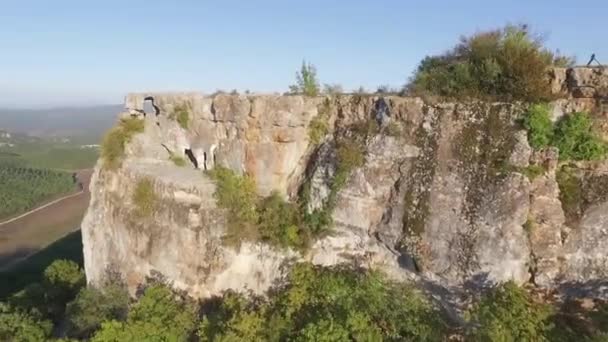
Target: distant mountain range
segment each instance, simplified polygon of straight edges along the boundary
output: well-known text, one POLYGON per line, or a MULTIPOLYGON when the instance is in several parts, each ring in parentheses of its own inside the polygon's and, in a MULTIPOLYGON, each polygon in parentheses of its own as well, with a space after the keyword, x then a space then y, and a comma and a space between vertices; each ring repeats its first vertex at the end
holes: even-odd
POLYGON ((101 106, 83 107, 75 107, 40 109, 6 109, 0 108, 0 130, 12 132, 24 133, 32 136, 47 137, 84 137, 99 138, 113 125, 119 112, 124 108, 123 105, 99 105, 101 106))

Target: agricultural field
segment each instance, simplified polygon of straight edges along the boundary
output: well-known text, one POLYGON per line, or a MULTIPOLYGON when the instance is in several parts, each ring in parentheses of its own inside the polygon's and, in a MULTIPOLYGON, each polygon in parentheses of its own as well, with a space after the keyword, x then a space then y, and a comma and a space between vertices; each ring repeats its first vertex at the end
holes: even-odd
POLYGON ((90 168, 94 166, 99 154, 98 147, 94 144, 87 144, 81 143, 77 140, 44 139, 38 138, 24 138, 8 143, 0 144, 0 161, 9 159, 14 162, 20 162, 25 164, 30 167, 69 170, 74 170, 90 168))
POLYGON ((48 201, 70 192, 79 190, 74 176, 71 172, 59 171, 48 169, 34 168, 27 166, 22 161, 14 161, 9 158, 0 158, 0 220, 28 211, 43 202, 48 201))

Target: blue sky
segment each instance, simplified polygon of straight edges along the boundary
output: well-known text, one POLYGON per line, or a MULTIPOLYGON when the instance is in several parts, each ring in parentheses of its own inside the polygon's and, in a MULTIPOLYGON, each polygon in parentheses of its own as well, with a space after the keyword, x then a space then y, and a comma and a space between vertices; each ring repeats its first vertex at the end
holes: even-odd
POLYGON ((461 35, 510 23, 529 23, 538 32, 546 35, 548 46, 576 57, 584 64, 593 51, 601 61, 608 62, 608 0, 568 1, 471 1, 391 1, 387 0, 367 1, 318 1, 218 1, 93 0, 65 1, 3 0, 0 6, 0 106, 31 107, 117 103, 130 91, 171 91, 194 90, 212 92, 218 89, 230 90, 285 91, 294 78, 294 73, 304 58, 316 64, 321 83, 341 83, 347 90, 361 86, 372 89, 382 84, 400 86, 407 80, 421 58, 428 54, 440 53, 453 45, 461 35))

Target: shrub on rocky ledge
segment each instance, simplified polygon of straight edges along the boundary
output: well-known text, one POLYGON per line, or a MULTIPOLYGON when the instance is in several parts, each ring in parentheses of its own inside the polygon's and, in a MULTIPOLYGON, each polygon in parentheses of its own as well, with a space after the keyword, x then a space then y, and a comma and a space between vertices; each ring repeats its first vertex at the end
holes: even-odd
POLYGON ((515 26, 509 25, 503 28, 479 33, 461 39, 460 43, 447 53, 437 56, 429 56, 423 59, 407 89, 417 95, 435 95, 458 98, 494 98, 510 100, 536 101, 550 99, 551 91, 547 73, 552 66, 566 66, 572 64, 572 60, 554 53, 544 47, 542 39, 532 33, 526 25, 515 26))
POLYGON ((601 159, 606 155, 607 149, 607 145, 593 130, 592 120, 587 113, 581 112, 577 112, 564 116, 557 124, 555 130, 553 143, 559 150, 560 159, 565 160, 596 160, 601 159))
POLYGON ((144 122, 142 119, 134 118, 130 118, 126 119, 121 119, 118 125, 111 129, 105 136, 102 142, 101 149, 101 157, 104 162, 104 166, 110 169, 115 169, 119 167, 124 156, 126 144, 130 141, 135 134, 140 133, 144 131, 144 122))
POLYGON ((138 181, 135 188, 132 199, 136 207, 136 215, 139 217, 148 217, 152 214, 156 207, 158 200, 157 196, 154 189, 153 182, 149 179, 145 178, 138 181))
POLYGON ((554 125, 551 120, 549 114, 550 110, 548 105, 544 104, 537 104, 531 106, 523 118, 523 126, 528 130, 528 142, 533 148, 538 149, 551 145, 557 147, 559 151, 559 158, 562 160, 596 160, 604 158, 608 150, 608 146, 593 129, 593 122, 588 113, 584 112, 578 112, 567 114, 554 125))

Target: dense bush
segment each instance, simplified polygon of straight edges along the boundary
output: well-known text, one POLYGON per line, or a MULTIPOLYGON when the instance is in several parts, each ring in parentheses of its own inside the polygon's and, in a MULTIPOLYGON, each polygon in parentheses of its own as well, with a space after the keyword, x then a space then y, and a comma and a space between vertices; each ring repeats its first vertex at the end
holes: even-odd
POLYGON ((6 217, 18 214, 30 210, 44 201, 72 191, 76 189, 76 184, 71 173, 66 172, 31 168, 0 159, 0 219, 6 217))
POLYGON ((202 341, 418 341, 440 341, 445 326, 440 317, 422 294, 406 285, 390 282, 379 274, 342 267, 325 268, 312 266, 311 264, 298 264, 292 269, 286 283, 271 290, 272 295, 269 299, 257 298, 249 300, 240 295, 229 292, 224 295, 218 305, 210 310, 204 317, 198 333, 202 341))
POLYGON ((47 341, 52 329, 52 324, 50 321, 41 319, 38 315, 33 314, 29 314, 20 309, 12 307, 4 303, 0 303, 0 340, 3 341, 47 341))
POLYGON ((319 93, 319 82, 317 78, 315 66, 310 63, 306 63, 306 61, 303 61, 300 71, 296 73, 296 84, 290 86, 290 92, 297 94, 299 93, 308 96, 317 96, 319 93))
POLYGON ((159 200, 157 195, 154 189, 154 185, 151 179, 147 178, 139 180, 136 184, 132 197, 132 199, 136 207, 136 211, 135 213, 137 217, 150 217, 153 213, 159 200))
POLYGON ((237 245, 246 240, 252 241, 258 239, 259 235, 256 225, 258 220, 258 213, 256 209, 257 199, 255 181, 247 175, 239 176, 231 170, 217 165, 214 169, 208 172, 209 176, 216 181, 216 189, 214 196, 219 206, 228 210, 227 218, 228 222, 226 235, 225 238, 228 243, 237 245))
POLYGON ((562 160, 596 160, 604 158, 608 149, 607 144, 594 132, 592 120, 586 112, 578 112, 567 114, 554 125, 550 118, 550 110, 548 105, 544 104, 532 105, 523 118, 523 124, 528 132, 528 141, 533 148, 539 149, 549 145, 556 146, 559 150, 559 158, 562 160))
POLYGON ((439 56, 426 57, 420 64, 408 88, 416 94, 426 94, 460 98, 465 97, 480 97, 503 98, 509 100, 517 100, 536 101, 549 99, 551 95, 548 73, 550 67, 571 65, 572 61, 568 58, 556 55, 544 47, 541 39, 530 32, 528 26, 515 26, 509 25, 504 28, 475 34, 470 37, 464 38, 451 51, 439 56))
POLYGON ((162 285, 154 285, 147 288, 141 298, 133 305, 128 314, 126 321, 113 320, 102 323, 102 328, 93 336, 92 341, 97 342, 142 341, 187 341, 195 329, 196 321, 196 306, 184 299, 177 296, 168 288, 162 285))
POLYGON ((559 148, 560 155, 560 159, 567 160, 595 160, 603 158, 606 154, 607 148, 606 143, 600 139, 593 129, 592 121, 587 113, 581 112, 577 112, 565 116, 557 123, 554 135, 554 145, 559 148))
POLYGON ((311 236, 306 227, 302 222, 302 214, 297 206, 286 201, 276 192, 265 198, 258 198, 256 191, 255 183, 252 178, 246 175, 240 176, 227 168, 217 167, 208 173, 216 182, 216 187, 215 197, 219 206, 227 209, 228 230, 225 236, 225 243, 239 246, 242 241, 264 241, 274 246, 300 249, 306 246, 311 236))
POLYGON ((88 338, 97 330, 101 327, 102 322, 112 320, 121 320, 125 318, 128 309, 129 299, 128 294, 125 289, 117 285, 109 285, 101 289, 90 287, 81 289, 75 299, 67 305, 66 311, 67 331, 69 336, 77 338, 88 338))
POLYGON ((533 341, 538 342, 547 341, 547 337, 552 327, 549 321, 551 311, 547 305, 536 303, 524 289, 511 282, 507 282, 489 291, 473 309, 470 316, 474 328, 470 337, 475 341, 533 341))
POLYGON ((136 134, 144 131, 144 121, 137 118, 130 118, 126 119, 121 119, 118 125, 112 128, 105 136, 102 142, 101 149, 101 156, 104 162, 105 167, 109 169, 116 169, 120 166, 125 153, 125 147, 127 143, 131 141, 132 137, 136 134))
MULTIPOLYGON (((102 342, 143 341, 344 341, 445 341, 454 339, 456 331, 449 328, 439 308, 410 284, 391 281, 380 273, 345 264, 325 267, 304 263, 294 264, 284 279, 277 281, 263 297, 228 291, 221 296, 198 303, 171 290, 168 286, 157 283, 147 284, 137 300, 132 301, 118 284, 108 285, 99 289, 82 287, 82 271, 68 263, 61 262, 48 269, 41 284, 33 284, 4 303, 0 302, 0 341, 69 341, 59 336, 102 342), (70 299, 64 315, 51 316, 47 306, 65 306, 70 299), (80 290, 76 296, 59 298, 51 293, 58 292, 80 290)), ((535 301, 525 290, 512 283, 507 283, 490 290, 476 302, 469 314, 470 321, 465 330, 457 329, 461 333, 467 331, 467 341, 606 341, 608 306, 597 301, 594 310, 579 305, 574 310, 565 302, 557 311, 535 301)))
POLYGON ((549 115, 550 111, 548 104, 535 104, 530 107, 524 117, 523 124, 528 132, 528 141, 531 146, 536 149, 539 149, 548 145, 552 142, 553 136, 553 124, 549 115))

